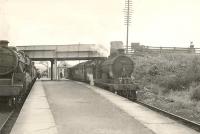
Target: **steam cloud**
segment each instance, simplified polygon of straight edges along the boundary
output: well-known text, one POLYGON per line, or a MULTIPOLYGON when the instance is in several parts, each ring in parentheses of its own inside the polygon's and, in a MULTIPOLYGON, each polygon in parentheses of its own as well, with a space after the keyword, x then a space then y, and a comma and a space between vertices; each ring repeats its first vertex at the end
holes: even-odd
POLYGON ((0 0, 0 40, 8 40, 8 23, 6 17, 6 10, 5 12, 6 6, 5 8, 7 0, 0 0))

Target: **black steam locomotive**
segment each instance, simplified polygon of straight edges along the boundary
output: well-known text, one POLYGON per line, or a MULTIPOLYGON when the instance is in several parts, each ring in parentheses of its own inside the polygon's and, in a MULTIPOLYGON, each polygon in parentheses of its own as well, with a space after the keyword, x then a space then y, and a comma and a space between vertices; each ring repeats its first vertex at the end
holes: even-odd
POLYGON ((134 70, 135 62, 128 56, 126 56, 121 42, 111 42, 111 48, 110 55, 109 57, 105 59, 89 61, 81 63, 69 69, 69 75, 71 79, 80 81, 89 82, 93 85, 94 84, 98 86, 102 87, 112 92, 116 93, 129 99, 134 100, 136 99, 136 92, 138 88, 137 84, 135 82, 133 76, 132 78, 132 74, 134 70))
POLYGON ((22 97, 26 94, 35 81, 37 76, 37 71, 33 63, 30 58, 21 51, 16 51, 18 50, 14 47, 8 47, 9 42, 5 40, 1 40, 0 43, 0 102, 6 103, 10 106, 12 106, 19 103, 20 102, 22 97))

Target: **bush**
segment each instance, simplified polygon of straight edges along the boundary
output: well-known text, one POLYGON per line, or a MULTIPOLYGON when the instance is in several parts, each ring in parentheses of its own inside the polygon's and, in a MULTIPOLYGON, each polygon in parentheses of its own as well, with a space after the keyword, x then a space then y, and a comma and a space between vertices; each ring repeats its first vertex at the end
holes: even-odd
POLYGON ((169 75, 161 77, 160 84, 159 82, 160 86, 162 86, 166 88, 170 91, 171 90, 175 90, 173 91, 178 90, 183 90, 187 88, 188 87, 188 83, 183 75, 183 74, 174 75, 176 74, 173 75, 169 75))
POLYGON ((195 56, 189 63, 187 67, 187 69, 185 73, 187 79, 191 81, 189 82, 195 81, 199 81, 200 79, 200 59, 199 58, 195 56))
POLYGON ((150 90, 150 92, 155 94, 158 95, 162 95, 166 93, 167 92, 169 92, 165 90, 167 89, 160 86, 157 84, 151 84, 145 87, 150 90))
POLYGON ((191 94, 191 99, 193 100, 200 101, 200 86, 195 87, 197 88, 192 89, 191 94))
POLYGON ((146 84, 143 86, 147 86, 150 84, 157 84, 165 89, 164 92, 167 92, 166 93, 171 90, 183 90, 187 89, 192 82, 196 82, 200 81, 200 57, 194 55, 184 54, 186 55, 180 54, 164 54, 166 55, 151 56, 137 57, 135 58, 136 64, 134 75, 135 79, 141 81, 142 84, 146 84))
POLYGON ((156 64, 155 64, 152 66, 151 67, 148 72, 151 76, 159 75, 159 70, 156 64))

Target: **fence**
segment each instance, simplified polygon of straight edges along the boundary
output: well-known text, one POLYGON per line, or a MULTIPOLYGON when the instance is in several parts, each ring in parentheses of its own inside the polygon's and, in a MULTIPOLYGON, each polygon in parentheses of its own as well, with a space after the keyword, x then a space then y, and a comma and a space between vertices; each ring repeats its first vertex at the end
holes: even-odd
POLYGON ((175 47, 160 47, 144 46, 129 46, 128 49, 128 54, 141 53, 141 54, 146 53, 152 54, 165 53, 180 53, 195 54, 200 54, 200 48, 191 48, 175 47))

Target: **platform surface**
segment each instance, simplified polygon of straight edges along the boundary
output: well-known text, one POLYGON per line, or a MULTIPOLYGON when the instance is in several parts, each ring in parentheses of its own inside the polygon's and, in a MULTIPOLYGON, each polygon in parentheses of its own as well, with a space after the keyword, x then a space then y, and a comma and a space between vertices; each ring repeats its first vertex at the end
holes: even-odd
POLYGON ((119 96, 99 88, 82 83, 68 80, 66 81, 37 81, 34 86, 25 104, 15 125, 12 130, 11 134, 197 134, 199 133, 170 119, 159 114, 144 107, 119 96))
POLYGON ((57 134, 57 130, 52 113, 49 106, 41 81, 36 81, 33 87, 22 108, 18 118, 14 126, 11 131, 11 134, 57 134))
POLYGON ((77 84, 76 82, 68 81, 49 81, 47 82, 43 82, 47 96, 57 127, 59 134, 154 134, 151 130, 147 128, 138 121, 133 118, 103 97, 97 93, 87 87, 88 86, 77 84))

